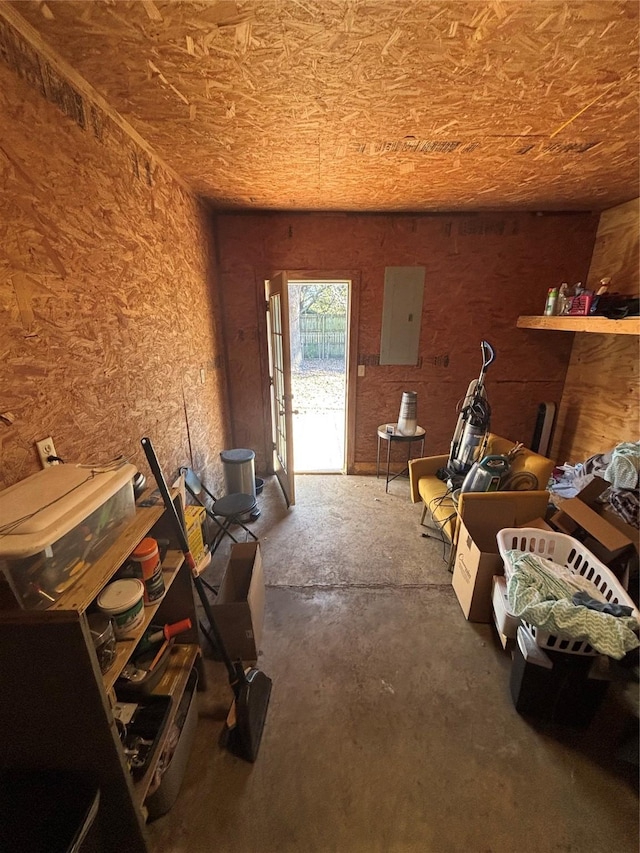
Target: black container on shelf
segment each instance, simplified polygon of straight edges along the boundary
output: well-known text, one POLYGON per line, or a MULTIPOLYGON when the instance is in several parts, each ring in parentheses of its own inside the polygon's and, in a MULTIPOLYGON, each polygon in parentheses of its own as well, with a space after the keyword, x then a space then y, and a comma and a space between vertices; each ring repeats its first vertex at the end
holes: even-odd
POLYGON ((521 714, 542 720, 576 728, 584 728, 589 725, 605 696, 609 683, 606 679, 594 677, 594 665, 597 659, 592 656, 556 652, 538 647, 533 638, 523 626, 519 626, 510 676, 510 691, 515 708, 521 714))

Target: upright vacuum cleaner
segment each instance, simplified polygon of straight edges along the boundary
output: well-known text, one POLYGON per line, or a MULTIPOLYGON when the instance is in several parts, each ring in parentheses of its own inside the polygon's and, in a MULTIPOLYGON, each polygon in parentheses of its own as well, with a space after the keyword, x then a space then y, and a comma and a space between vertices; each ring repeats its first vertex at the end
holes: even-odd
POLYGON ((478 379, 471 381, 461 406, 450 448, 450 453, 446 468, 442 470, 441 478, 446 480, 449 489, 454 490, 460 488, 475 462, 481 459, 489 430, 491 412, 486 393, 484 382, 486 371, 495 359, 495 353, 488 341, 481 341, 482 365, 478 379))
POLYGON ((250 762, 256 760, 262 736, 272 685, 271 680, 262 672, 254 668, 244 669, 242 661, 232 662, 217 627, 216 622, 194 559, 191 553, 184 527, 171 496, 150 439, 145 437, 140 440, 179 543, 192 574, 192 579, 229 675, 229 682, 234 694, 234 704, 227 718, 228 730, 227 746, 232 753, 250 762))

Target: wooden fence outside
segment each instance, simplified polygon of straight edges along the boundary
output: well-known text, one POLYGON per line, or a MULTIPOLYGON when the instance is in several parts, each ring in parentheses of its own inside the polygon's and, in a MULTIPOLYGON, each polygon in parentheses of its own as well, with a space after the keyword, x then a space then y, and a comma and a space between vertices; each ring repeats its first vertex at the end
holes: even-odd
POLYGON ((306 360, 344 358, 346 341, 346 315, 329 315, 301 314, 300 320, 301 357, 306 360))

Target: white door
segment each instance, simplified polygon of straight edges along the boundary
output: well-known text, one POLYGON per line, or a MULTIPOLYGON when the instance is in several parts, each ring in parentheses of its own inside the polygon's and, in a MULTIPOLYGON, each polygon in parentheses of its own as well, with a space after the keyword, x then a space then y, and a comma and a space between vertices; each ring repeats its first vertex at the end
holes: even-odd
POLYGON ((274 471, 280 483, 288 506, 295 505, 292 407, 289 326, 288 281, 285 273, 281 272, 266 282, 266 295, 268 306, 269 330, 269 352, 271 391, 273 458, 274 471))

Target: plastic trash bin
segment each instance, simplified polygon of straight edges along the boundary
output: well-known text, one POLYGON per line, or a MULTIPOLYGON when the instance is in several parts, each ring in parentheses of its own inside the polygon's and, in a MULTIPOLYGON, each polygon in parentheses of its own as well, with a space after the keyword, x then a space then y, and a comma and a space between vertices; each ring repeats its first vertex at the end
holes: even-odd
POLYGON ((65 771, 32 769, 27 771, 19 770, 3 770, 0 774, 0 850, 4 853, 83 853, 95 853, 98 849, 94 823, 100 800, 100 790, 77 774, 65 771))
POLYGON ((246 494, 256 497, 255 467, 255 452, 250 449, 240 448, 222 451, 220 455, 223 465, 225 484, 227 494, 246 494))

